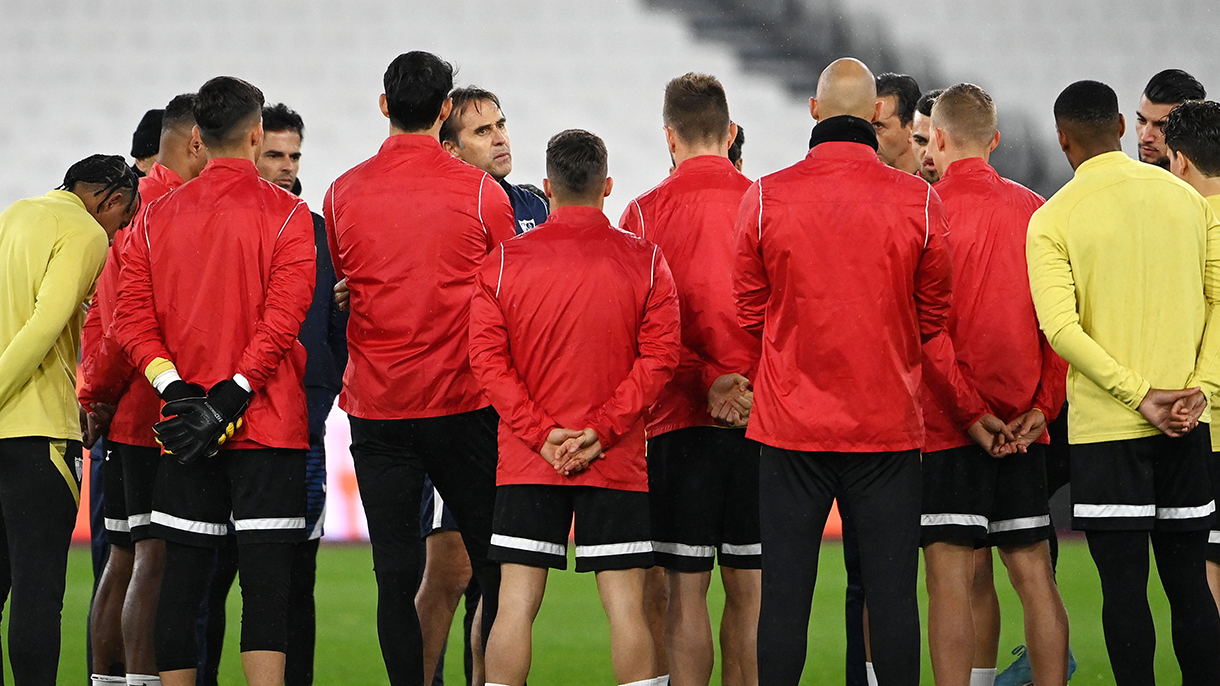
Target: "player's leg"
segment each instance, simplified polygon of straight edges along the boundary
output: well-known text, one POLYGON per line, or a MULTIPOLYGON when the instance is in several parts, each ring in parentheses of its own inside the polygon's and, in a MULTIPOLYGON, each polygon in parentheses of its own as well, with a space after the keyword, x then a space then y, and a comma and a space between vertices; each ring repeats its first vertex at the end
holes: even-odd
POLYGON ((985 544, 996 479, 996 461, 976 446, 971 445, 926 453, 922 460, 922 495, 921 540, 923 544, 928 598, 928 637, 933 673, 937 686, 969 686, 975 661, 977 632, 972 605, 974 595, 976 548, 985 544))
MULTIPOLYGON (((664 640, 666 660, 673 686, 695 686, 707 684, 711 676, 714 660, 714 647, 707 605, 707 593, 723 524, 727 454, 720 445, 722 430, 711 427, 689 427, 655 436, 648 443, 649 505, 655 561, 665 569, 667 600, 664 640)), ((645 597, 651 596, 645 583, 645 597)))
POLYGON ((218 686, 220 666, 222 659, 227 620, 227 600, 238 575, 238 548, 235 535, 230 528, 228 534, 222 538, 217 549, 206 594, 200 605, 197 631, 201 654, 198 660, 199 676, 197 683, 201 686, 218 686))
POLYGON ((368 522, 378 593, 377 623, 379 640, 390 683, 394 686, 421 683, 423 670, 422 641, 414 600, 420 577, 419 502, 424 472, 422 464, 414 452, 415 438, 412 429, 419 420, 379 421, 351 417, 353 459, 361 498, 368 522))
MULTIPOLYGON (((591 487, 568 487, 573 493, 573 506, 575 514, 576 572, 595 572, 601 601, 609 619, 611 656, 616 683, 653 686, 667 679, 657 671, 654 647, 644 611, 644 570, 654 564, 648 493, 591 487)), ((678 659, 675 649, 670 651, 670 659, 678 659)), ((671 588, 671 608, 675 601, 671 588)), ((710 645, 710 631, 707 640, 710 645)))
POLYGON ((124 492, 123 457, 116 442, 107 442, 105 455, 103 508, 105 525, 110 552, 95 592, 90 610, 89 623, 93 681, 99 684, 126 682, 122 618, 124 603, 133 571, 134 555, 124 492), (123 677, 122 682, 102 679, 107 676, 114 678, 123 677))
POLYGON ((645 608, 649 629, 655 647, 658 669, 664 672, 669 671, 669 660, 665 637, 667 620, 669 609, 669 587, 665 569, 660 566, 655 566, 645 571, 645 608))
POLYGON ((757 640, 762 577, 762 551, 759 518, 759 472, 760 444, 745 438, 744 432, 722 432, 719 436, 728 456, 726 468, 724 518, 719 550, 720 571, 725 591, 725 603, 720 626, 720 642, 722 659, 722 685, 727 686, 755 686, 758 682, 757 657, 757 640))
MULTIPOLYGON (((1213 522, 1208 537, 1206 572, 1210 591, 1217 606, 1220 610, 1220 514, 1213 516, 1213 522)), ((1220 506, 1220 452, 1212 452, 1209 457, 1209 469, 1213 498, 1220 506)))
POLYGON ((840 481, 839 470, 848 456, 824 453, 806 453, 763 446, 760 461, 760 519, 763 559, 762 585, 758 637, 758 667, 760 683, 777 686, 795 686, 800 680, 806 656, 808 628, 822 534, 840 481))
MULTIPOLYGON (((842 549, 847 580, 844 605, 846 641, 845 668, 846 686, 871 686, 875 683, 867 641, 867 612, 860 571, 858 536, 856 532, 854 521, 840 508, 842 539, 842 549)), ((841 495, 835 498, 842 502, 841 495)))
POLYGON ((1152 615, 1147 599, 1148 564, 1148 531, 1114 531, 1092 530, 1086 532, 1088 547, 1099 574, 1103 597, 1102 620, 1106 645, 1117 686, 1132 686, 1154 683, 1153 660, 1156 638, 1152 615))
POLYGON ((287 644, 284 681, 286 686, 309 686, 313 685, 316 635, 316 606, 314 596, 314 589, 316 581, 316 565, 320 539, 314 538, 294 546, 290 587, 287 644))
MULTIPOLYGON (((888 686, 919 683, 920 633, 916 588, 917 584, 920 535, 920 507, 922 483, 919 452, 903 452, 846 456, 842 478, 847 495, 845 505, 856 522, 860 538, 861 566, 869 610, 869 623, 873 663, 879 683, 888 686)), ((768 544, 764 537, 764 556, 768 544)))
POLYGON ((440 530, 425 539, 426 552, 423 579, 415 599, 416 608, 420 618, 424 652, 424 684, 431 684, 441 651, 447 640, 456 609, 471 578, 471 567, 460 532, 452 530, 440 530))
POLYGON ((41 438, 0 438, 0 506, 5 524, 11 580, 8 642, 9 660, 17 685, 56 685, 60 648, 60 621, 65 587, 68 551, 79 499, 80 473, 83 452, 80 442, 41 438))
POLYGON ((1167 448, 1154 457, 1157 513, 1152 539, 1158 573, 1171 607, 1173 647, 1181 669, 1183 685, 1220 684, 1220 618, 1206 581, 1206 561, 1208 534, 1216 508, 1209 481, 1210 439, 1208 425, 1202 424, 1183 438, 1166 440, 1167 448))
POLYGON ((158 467, 161 460, 160 449, 142 446, 122 445, 117 448, 121 456, 126 514, 134 546, 135 556, 131 579, 122 609, 123 641, 128 675, 132 677, 156 676, 157 670, 154 647, 155 618, 164 566, 165 542, 150 536, 152 501, 158 467))
POLYGON ((426 468, 455 518, 468 554, 473 574, 478 581, 483 600, 482 635, 486 642, 497 615, 500 584, 500 566, 489 558, 496 499, 496 472, 498 456, 497 435, 499 418, 494 409, 490 407, 476 411, 427 420, 429 428, 423 437, 427 447, 420 450, 426 468))
POLYGON ((995 589, 992 551, 988 546, 975 550, 974 575, 971 588, 971 611, 974 627, 975 652, 972 664, 972 679, 977 678, 985 679, 988 673, 994 678, 996 669, 1001 623, 999 600, 995 589))
POLYGON ((501 590, 505 603, 491 630, 485 651, 487 685, 522 686, 528 674, 532 651, 532 627, 542 600, 548 569, 565 569, 567 565, 566 545, 573 512, 572 495, 576 487, 529 485, 504 485, 497 490, 495 498, 495 515, 489 553, 494 561, 502 563, 501 590))
POLYGON ((247 682, 251 686, 279 686, 283 683, 289 632, 288 622, 293 564, 296 548, 304 542, 306 505, 306 451, 289 449, 223 450, 218 457, 226 460, 232 491, 233 517, 238 549, 239 581, 242 596, 241 659, 247 682))

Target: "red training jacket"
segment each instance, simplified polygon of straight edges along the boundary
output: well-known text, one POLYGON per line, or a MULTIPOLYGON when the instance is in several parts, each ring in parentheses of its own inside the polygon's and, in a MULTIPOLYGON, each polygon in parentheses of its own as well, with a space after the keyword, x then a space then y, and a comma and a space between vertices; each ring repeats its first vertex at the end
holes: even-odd
POLYGON ((366 419, 403 419, 453 415, 486 407, 488 402, 470 369, 468 337, 470 300, 476 271, 488 253, 502 241, 515 236, 515 219, 506 193, 490 175, 451 156, 431 136, 406 134, 389 136, 375 156, 342 175, 326 193, 324 209, 328 238, 337 278, 346 278, 351 297, 348 330, 349 359, 338 404, 349 414, 366 419))
MULTIPOLYGON (((1065 397, 1067 363, 1054 353, 1039 327, 1030 293, 1025 247, 1029 218, 1045 201, 1037 194, 1001 176, 981 158, 967 158, 950 164, 935 188, 944 206, 951 234, 949 243, 954 283, 948 326, 961 372, 999 418, 1008 421, 1036 406, 1050 422, 1060 413, 1065 397)), ((952 419, 926 385, 923 394, 926 433, 926 453, 972 444, 971 440, 952 419)), ((1044 432, 1037 442, 1049 443, 1049 435, 1044 432)))
POLYGON ((648 414, 648 437, 692 426, 715 425, 707 410, 707 393, 718 376, 735 372, 753 379, 760 352, 759 340, 741 328, 737 321, 731 281, 734 251, 734 224, 741 199, 752 183, 726 158, 708 154, 683 161, 669 178, 628 204, 620 220, 620 227, 658 245, 673 272, 678 291, 682 330, 682 358, 672 381, 663 390, 648 414))
POLYGON ((501 245, 489 255, 478 272, 471 306, 470 353, 472 367, 500 415, 497 484, 538 484, 590 486, 631 491, 648 491, 643 413, 672 376, 680 356, 679 308, 674 280, 658 247, 612 227, 602 211, 586 207, 555 208, 546 223, 501 245), (539 452, 549 432, 555 427, 595 430, 606 453, 586 470, 570 477, 560 476, 539 452))
POLYGON ((155 163, 146 176, 140 179, 141 209, 126 230, 119 232, 109 252, 107 262, 97 283, 96 292, 82 331, 81 387, 78 393, 80 403, 88 409, 94 402, 116 405, 115 413, 106 433, 109 440, 130 445, 157 447, 152 425, 160 420, 161 401, 143 373, 132 365, 122 347, 114 337, 112 329, 124 252, 150 204, 185 183, 176 173, 159 163, 155 163))
POLYGON ((926 381, 957 410, 957 425, 967 428, 988 410, 957 370, 947 328, 951 289, 950 259, 941 204, 933 188, 917 176, 891 169, 879 161, 874 150, 863 143, 834 141, 817 144, 801 162, 758 180, 745 196, 737 220, 737 257, 733 277, 740 324, 762 335, 762 355, 754 383, 755 395, 747 436, 776 448, 804 451, 885 452, 922 448, 925 439, 919 397, 923 354, 934 358, 926 381))
POLYGON ((114 325, 115 335, 139 370, 144 370, 158 356, 174 362, 182 379, 207 388, 240 372, 256 391, 241 428, 227 448, 308 448, 307 408, 302 384, 306 355, 297 338, 316 283, 312 217, 304 201, 259 177, 253 161, 220 157, 209 161, 200 176, 150 205, 125 251, 114 325))

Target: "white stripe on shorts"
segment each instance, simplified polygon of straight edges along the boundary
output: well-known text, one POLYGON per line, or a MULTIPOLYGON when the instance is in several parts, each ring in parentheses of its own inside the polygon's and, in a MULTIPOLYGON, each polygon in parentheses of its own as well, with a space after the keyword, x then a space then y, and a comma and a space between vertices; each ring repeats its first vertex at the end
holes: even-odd
POLYGON ((239 520, 234 520, 234 527, 236 531, 277 530, 305 529, 306 523, 304 517, 290 517, 286 518, 251 518, 239 520))
POLYGON ((127 522, 130 527, 148 526, 151 522, 151 513, 140 513, 142 514, 128 515, 127 522))
POLYGON ((1206 505, 1195 507, 1161 508, 1156 508, 1156 519, 1172 519, 1176 520, 1200 518, 1210 516, 1215 510, 1215 501, 1213 500, 1206 505))
POLYGON ((159 524, 170 528, 193 533, 216 536, 225 536, 228 532, 228 524, 220 524, 190 520, 177 517, 157 511, 152 511, 150 519, 151 523, 159 524))
POLYGON ((1212 544, 1220 544, 1220 531, 1213 530, 1209 532, 1209 537, 1208 542, 1212 544))
POLYGON ((715 546, 695 546, 678 543, 672 543, 657 541, 653 541, 652 545, 655 552, 685 557, 698 558, 709 558, 715 555, 715 546))
POLYGON ((1155 505, 1081 504, 1074 504, 1073 509, 1074 517, 1091 518, 1136 517, 1153 517, 1157 514, 1155 505))
POLYGON ((743 545, 735 545, 726 543, 721 545, 721 551, 723 554, 740 556, 756 556, 762 554, 762 543, 743 545))
POLYGON ((948 525, 969 526, 974 526, 987 528, 989 524, 988 518, 982 515, 962 514, 922 514, 920 520, 921 526, 944 526, 948 525))
POLYGON ((988 527, 988 533, 997 533, 1039 528, 1051 525, 1049 515, 1043 515, 1041 516, 1027 517, 996 521, 991 522, 988 527))
POLYGON ((576 546, 576 557, 599 557, 648 553, 653 551, 653 545, 651 541, 638 541, 634 542, 580 546, 576 546))
POLYGON ((128 521, 120 519, 105 518, 104 521, 105 529, 109 531, 126 533, 130 531, 128 521))
POLYGON ((443 515, 444 501, 438 489, 437 490, 434 485, 433 502, 432 525, 433 530, 441 528, 443 521, 443 515))
POLYGON ((553 555, 566 556, 566 546, 545 541, 541 541, 499 534, 493 534, 491 538, 491 545, 506 548, 553 555))

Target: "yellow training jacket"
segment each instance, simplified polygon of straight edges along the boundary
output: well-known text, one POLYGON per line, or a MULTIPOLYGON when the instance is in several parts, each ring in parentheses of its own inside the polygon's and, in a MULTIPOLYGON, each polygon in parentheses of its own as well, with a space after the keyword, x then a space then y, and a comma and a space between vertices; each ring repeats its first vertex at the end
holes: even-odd
POLYGON ((52 191, 44 196, 17 201, 0 214, 0 438, 40 436, 56 439, 81 440, 75 381, 84 305, 105 262, 109 242, 106 232, 87 211, 79 197, 68 191, 52 191))
MULTIPOLYGON (((1220 385, 1220 326, 1205 327, 1220 309, 1220 221, 1204 199, 1188 185, 1160 167, 1140 163, 1117 151, 1096 156, 1082 163, 1071 180, 1031 217, 1027 240, 1027 257, 1032 294, 1040 325, 1054 350, 1068 361, 1069 442, 1075 444, 1130 439, 1158 434, 1158 430, 1143 419, 1137 408, 1150 388, 1179 389, 1200 385, 1210 399, 1220 385)), ((1201 421, 1211 421, 1207 410, 1201 421)))

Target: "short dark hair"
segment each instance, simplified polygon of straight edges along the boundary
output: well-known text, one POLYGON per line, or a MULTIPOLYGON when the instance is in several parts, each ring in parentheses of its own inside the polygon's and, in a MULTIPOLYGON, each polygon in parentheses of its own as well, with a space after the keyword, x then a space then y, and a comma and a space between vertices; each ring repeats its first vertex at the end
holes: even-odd
POLYGON ((916 111, 926 117, 930 117, 933 106, 937 97, 943 93, 945 89, 933 89, 923 94, 919 99, 916 105, 916 111))
POLYGON ((1206 98, 1206 91, 1202 84, 1194 77, 1185 71, 1178 69, 1166 69, 1153 76, 1147 84, 1143 92, 1144 97, 1154 104, 1169 105, 1175 105, 1191 100, 1201 100, 1206 98))
POLYGON ((1172 151, 1184 154, 1199 170, 1203 175, 1210 177, 1220 177, 1220 103, 1202 100, 1194 100, 1185 102, 1171 111, 1166 120, 1164 131, 1166 145, 1172 151))
POLYGON ((549 140, 546 151, 546 167, 547 177, 552 187, 575 196, 583 197, 599 191, 608 174, 608 154, 604 142, 596 135, 580 129, 569 129, 556 134, 549 140))
POLYGON ((101 196, 99 204, 107 201, 114 194, 129 194, 127 210, 139 199, 139 179, 132 167, 128 165, 122 156, 112 155, 94 154, 72 165, 67 171, 59 190, 75 191, 77 184, 95 185, 94 196, 101 196))
POLYGON ((171 130, 188 127, 193 127, 195 123, 194 108, 198 97, 193 92, 175 96, 166 106, 164 111, 161 130, 163 133, 171 130))
POLYGON ((737 133, 728 151, 728 158, 734 165, 742 158, 742 150, 745 140, 744 127, 738 124, 737 133))
POLYGON ((244 80, 228 76, 219 76, 208 81, 199 89, 193 111, 202 141, 207 147, 224 147, 235 143, 249 130, 251 121, 260 115, 264 102, 263 92, 244 80))
POLYGON ((277 104, 262 108, 262 115, 264 131, 278 132, 287 131, 295 132, 303 141, 304 131, 304 125, 303 120, 299 114, 282 103, 277 104))
POLYGON ((429 129, 440 114, 441 109, 453 86, 454 69, 451 64, 433 54, 422 51, 412 51, 400 55, 391 62, 382 78, 390 121, 396 127, 404 131, 419 131, 429 129))
POLYGON ((689 144, 705 143, 720 140, 726 136, 731 123, 726 94, 722 84, 712 75, 689 72, 668 82, 665 89, 663 111, 664 124, 673 129, 682 140, 689 144))
POLYGON ((494 93, 476 86, 470 86, 455 89, 449 94, 452 104, 450 116, 443 122, 438 136, 442 142, 449 141, 455 144, 459 143, 458 137, 461 119, 468 107, 473 106, 477 108, 479 102, 490 102, 503 111, 498 97, 494 93))
POLYGON ((1106 84, 1091 80, 1082 80, 1069 85, 1058 96, 1054 104, 1054 116, 1057 122, 1068 122, 1089 125, 1099 125, 1112 123, 1121 116, 1117 96, 1114 90, 1106 84))
POLYGON ((921 91, 917 81, 909 75, 886 72, 876 77, 876 89, 878 98, 896 96, 896 109, 901 125, 905 127, 912 122, 916 106, 921 96, 921 91))

